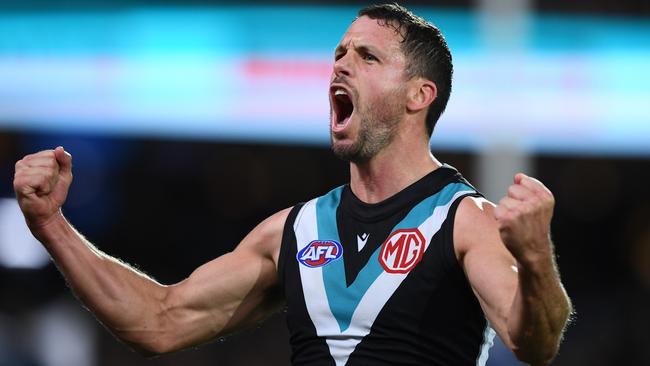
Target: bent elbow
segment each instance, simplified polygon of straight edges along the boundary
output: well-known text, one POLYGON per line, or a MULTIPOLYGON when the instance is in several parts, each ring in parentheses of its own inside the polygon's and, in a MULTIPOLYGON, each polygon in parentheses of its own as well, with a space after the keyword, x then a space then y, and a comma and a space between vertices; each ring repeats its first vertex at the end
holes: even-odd
POLYGON ((518 360, 532 366, 545 366, 550 364, 557 355, 559 348, 559 343, 554 344, 540 345, 536 347, 514 348, 513 352, 518 360))
POLYGON ((180 327, 174 323, 171 314, 170 306, 166 304, 165 299, 160 301, 158 311, 152 313, 152 317, 146 326, 142 327, 136 332, 137 336, 134 342, 129 343, 142 357, 151 358, 162 355, 172 353, 179 350, 181 346, 178 341, 180 338, 178 331, 180 327))
POLYGON ((130 348, 137 353, 144 357, 149 358, 165 354, 171 353, 178 350, 177 334, 172 327, 160 322, 154 326, 144 326, 136 328, 122 329, 114 329, 113 334, 130 348))
POLYGON ((162 340, 164 339, 160 339, 151 340, 146 342, 130 343, 129 346, 136 352, 143 357, 148 358, 154 358, 162 355, 171 353, 177 350, 175 346, 169 342, 162 340))
POLYGON ((146 347, 141 346, 131 345, 130 348, 141 356, 148 359, 154 358, 156 357, 164 354, 164 352, 160 352, 152 348, 146 347))

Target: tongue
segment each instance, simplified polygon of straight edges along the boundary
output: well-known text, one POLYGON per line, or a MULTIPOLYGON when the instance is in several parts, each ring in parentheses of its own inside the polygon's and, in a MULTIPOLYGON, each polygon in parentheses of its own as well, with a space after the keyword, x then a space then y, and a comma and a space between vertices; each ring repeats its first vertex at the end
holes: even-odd
POLYGON ((339 104, 338 112, 339 116, 338 120, 338 124, 342 124, 346 123, 352 113, 354 108, 349 96, 345 95, 337 95, 338 106, 339 104))
POLYGON ((338 119, 337 124, 338 126, 342 126, 346 124, 349 121, 350 115, 344 115, 346 116, 342 116, 338 119))

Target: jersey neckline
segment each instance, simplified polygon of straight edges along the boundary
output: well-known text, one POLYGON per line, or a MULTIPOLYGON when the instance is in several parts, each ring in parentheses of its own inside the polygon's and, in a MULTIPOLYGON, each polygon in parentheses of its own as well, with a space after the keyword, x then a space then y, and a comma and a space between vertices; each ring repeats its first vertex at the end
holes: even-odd
POLYGON ((358 198, 352 191, 349 183, 344 186, 341 199, 341 208, 345 209, 348 213, 358 220, 369 223, 382 220, 394 214, 405 207, 409 207, 414 203, 439 191, 457 175, 459 174, 455 168, 447 164, 443 164, 418 180, 392 196, 378 203, 367 203, 358 198))

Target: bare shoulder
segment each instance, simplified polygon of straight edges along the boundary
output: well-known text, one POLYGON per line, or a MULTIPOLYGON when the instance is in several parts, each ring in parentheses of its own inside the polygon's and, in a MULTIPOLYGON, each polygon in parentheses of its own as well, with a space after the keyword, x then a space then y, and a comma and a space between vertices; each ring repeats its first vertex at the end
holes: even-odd
POLYGON ((284 227, 288 216, 292 208, 290 207, 274 213, 259 224, 245 237, 235 251, 252 251, 257 254, 273 260, 277 264, 284 227))
POLYGON ((476 247, 481 246, 485 249, 492 246, 502 246, 497 222, 494 214, 495 204, 482 197, 464 197, 460 203, 457 210, 454 221, 454 229, 453 233, 455 250, 457 258, 462 261, 465 254, 476 247))

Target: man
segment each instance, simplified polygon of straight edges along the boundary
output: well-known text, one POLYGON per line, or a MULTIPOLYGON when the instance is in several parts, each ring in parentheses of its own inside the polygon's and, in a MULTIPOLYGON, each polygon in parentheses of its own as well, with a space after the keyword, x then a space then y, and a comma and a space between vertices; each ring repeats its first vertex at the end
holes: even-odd
POLYGON ((294 365, 483 365, 495 330, 519 359, 534 365, 546 365, 556 354, 571 307, 556 270, 549 230, 554 202, 551 193, 538 181, 523 174, 516 175, 507 195, 496 207, 484 199, 452 168, 437 161, 430 153, 428 141, 435 123, 445 107, 451 88, 451 56, 439 30, 397 5, 383 5, 363 9, 347 31, 336 50, 330 90, 332 148, 336 155, 350 162, 351 183, 311 201, 276 213, 254 228, 233 251, 202 266, 180 283, 166 287, 94 247, 72 228, 60 212, 71 182, 71 157, 61 147, 27 156, 17 163, 14 187, 29 228, 48 250, 77 295, 114 334, 137 349, 154 354, 170 352, 195 345, 256 323, 286 303, 294 365))

